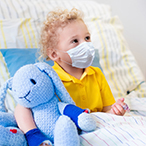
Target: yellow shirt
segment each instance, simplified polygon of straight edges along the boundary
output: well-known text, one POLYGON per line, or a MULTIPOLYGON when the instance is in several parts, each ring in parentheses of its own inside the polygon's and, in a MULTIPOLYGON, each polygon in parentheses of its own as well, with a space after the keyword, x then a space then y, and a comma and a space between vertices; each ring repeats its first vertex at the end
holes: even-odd
POLYGON ((98 67, 94 67, 90 66, 91 67, 86 68, 81 78, 79 79, 76 78, 67 73, 56 63, 55 63, 53 67, 55 71, 56 71, 63 83, 70 95, 78 107, 83 108, 83 109, 88 108, 92 112, 102 111, 103 107, 108 106, 109 106, 115 103, 115 99, 114 98, 107 82, 102 72, 98 67))

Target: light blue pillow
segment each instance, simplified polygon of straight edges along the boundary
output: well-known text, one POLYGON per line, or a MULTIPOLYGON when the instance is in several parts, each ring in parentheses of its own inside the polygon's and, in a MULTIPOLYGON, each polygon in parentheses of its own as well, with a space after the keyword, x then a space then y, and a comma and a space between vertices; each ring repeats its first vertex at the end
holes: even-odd
MULTIPOLYGON (((32 64, 40 61, 38 59, 39 56, 38 51, 39 50, 35 48, 33 49, 0 49, 1 53, 2 53, 6 63, 11 77, 13 76, 18 69, 24 65, 28 64, 32 64)), ((101 66, 99 62, 99 54, 97 49, 95 52, 95 56, 92 66, 98 67, 102 70, 101 66)), ((50 60, 51 61, 48 61, 42 60, 52 66, 54 65, 54 62, 50 60)))
MULTIPOLYGON (((38 62, 39 62, 38 57, 39 57, 38 53, 38 49, 0 49, 1 53, 2 53, 6 63, 11 77, 13 76, 18 69, 24 65, 28 64, 32 64, 38 62)), ((54 62, 53 64, 53 61, 49 60, 51 61, 44 61, 46 62, 52 66, 53 66, 54 62)))

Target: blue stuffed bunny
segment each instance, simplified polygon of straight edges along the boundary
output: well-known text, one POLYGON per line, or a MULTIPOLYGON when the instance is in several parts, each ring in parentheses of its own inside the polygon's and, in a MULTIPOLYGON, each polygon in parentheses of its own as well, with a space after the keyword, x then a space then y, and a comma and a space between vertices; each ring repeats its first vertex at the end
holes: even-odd
POLYGON ((27 143, 25 137, 23 133, 17 126, 17 124, 15 120, 14 115, 13 113, 8 113, 5 107, 4 101, 5 101, 6 94, 8 86, 8 82, 7 82, 5 83, 4 83, 2 87, 0 89, 0 146, 27 146, 27 143))
MULTIPOLYGON (((38 129, 42 132, 46 139, 50 145, 61 146, 79 146, 80 144, 78 129, 86 131, 91 131, 96 128, 96 124, 91 114, 86 113, 83 109, 76 107, 72 99, 69 95, 60 79, 56 73, 52 68, 52 67, 45 63, 38 63, 26 65, 22 67, 15 73, 14 77, 9 80, 9 88, 12 89, 14 98, 19 104, 32 110, 33 117, 38 129)), ((39 138, 36 131, 32 134, 32 130, 25 134, 26 136, 29 146, 36 146, 42 143, 42 141, 39 143, 35 143, 39 138)))

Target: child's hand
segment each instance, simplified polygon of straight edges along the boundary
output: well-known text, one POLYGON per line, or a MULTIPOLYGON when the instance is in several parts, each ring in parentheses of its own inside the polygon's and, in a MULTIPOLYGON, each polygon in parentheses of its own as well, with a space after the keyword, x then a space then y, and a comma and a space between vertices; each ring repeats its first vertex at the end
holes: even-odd
POLYGON ((110 113, 117 115, 119 115, 123 116, 125 114, 126 110, 126 109, 123 108, 126 106, 126 103, 124 103, 124 98, 120 98, 122 99, 118 99, 116 103, 114 103, 111 107, 110 113))
POLYGON ((38 146, 53 146, 45 142, 44 142, 38 146))

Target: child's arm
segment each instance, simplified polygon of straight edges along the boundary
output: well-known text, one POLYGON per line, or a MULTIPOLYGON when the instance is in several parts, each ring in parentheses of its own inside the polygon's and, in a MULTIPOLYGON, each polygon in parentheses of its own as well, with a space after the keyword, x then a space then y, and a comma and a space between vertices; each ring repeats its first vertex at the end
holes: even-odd
POLYGON ((33 119, 32 115, 31 110, 22 106, 18 104, 15 109, 14 116, 15 114, 15 118, 17 122, 19 128, 25 133, 32 129, 33 129, 37 128, 33 119))
POLYGON ((118 99, 116 103, 115 103, 111 106, 104 107, 102 111, 104 112, 111 113, 116 115, 120 115, 123 116, 125 114, 126 110, 125 108, 124 110, 124 108, 126 104, 125 102, 124 104, 124 98, 120 98, 122 99, 118 99))
POLYGON ((49 138, 46 138, 36 126, 34 121, 33 118, 31 110, 28 108, 26 108, 18 104, 15 109, 14 116, 15 114, 15 118, 17 122, 18 126, 23 132, 25 135, 27 141, 29 145, 30 146, 34 146, 39 145, 41 146, 45 144, 44 141, 48 142, 47 143, 46 146, 50 146, 53 144, 47 139, 49 138))

